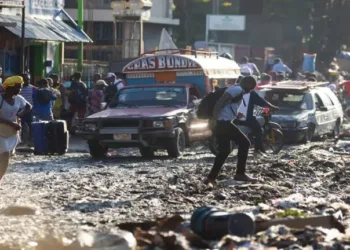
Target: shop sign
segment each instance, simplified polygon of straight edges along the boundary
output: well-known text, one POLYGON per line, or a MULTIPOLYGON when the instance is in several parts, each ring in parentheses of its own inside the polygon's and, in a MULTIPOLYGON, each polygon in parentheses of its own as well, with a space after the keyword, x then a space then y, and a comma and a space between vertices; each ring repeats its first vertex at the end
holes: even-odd
POLYGON ((34 9, 55 9, 55 2, 57 1, 49 0, 31 0, 31 7, 34 9))
POLYGON ((130 63, 124 68, 124 72, 133 72, 154 71, 174 71, 181 70, 200 69, 200 66, 194 61, 188 58, 184 57, 169 55, 162 56, 152 56, 138 59, 130 63))
POLYGON ((59 10, 63 9, 64 5, 64 0, 26 0, 26 2, 30 2, 26 5, 29 6, 29 13, 30 15, 49 16, 54 16, 59 10))

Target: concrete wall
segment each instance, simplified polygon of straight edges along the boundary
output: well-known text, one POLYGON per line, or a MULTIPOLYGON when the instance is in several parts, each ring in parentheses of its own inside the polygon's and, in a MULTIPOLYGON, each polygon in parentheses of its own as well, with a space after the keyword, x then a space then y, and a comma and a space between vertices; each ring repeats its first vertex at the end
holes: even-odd
MULTIPOLYGON (((147 23, 154 23, 168 25, 178 25, 180 20, 172 18, 172 8, 173 0, 153 0, 153 6, 151 10, 151 16, 147 23)), ((106 4, 103 0, 99 0, 91 1, 92 0, 85 2, 85 6, 84 19, 86 21, 94 21, 107 22, 113 20, 113 12, 111 8, 110 9, 110 4, 106 4)), ((76 0, 70 0, 69 4, 66 3, 65 9, 73 19, 77 20, 77 7, 76 0)))
POLYGON ((162 25, 152 24, 148 24, 144 26, 144 38, 145 48, 145 52, 154 50, 155 48, 159 46, 159 43, 161 34, 163 27, 162 25))

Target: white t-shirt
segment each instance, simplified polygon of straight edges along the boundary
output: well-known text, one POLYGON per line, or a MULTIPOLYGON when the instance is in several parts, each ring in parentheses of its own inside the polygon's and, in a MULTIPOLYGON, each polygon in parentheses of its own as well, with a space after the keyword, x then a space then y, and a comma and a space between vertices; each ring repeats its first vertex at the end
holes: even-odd
POLYGON ((16 122, 17 114, 20 109, 24 109, 27 103, 27 101, 20 95, 15 96, 14 99, 14 105, 12 105, 8 104, 5 100, 4 101, 2 95, 0 95, 0 117, 3 119, 14 122, 15 120, 16 122), (2 107, 1 105, 2 102, 2 107))
POLYGON ((240 118, 241 121, 245 121, 246 119, 248 108, 248 106, 250 98, 250 93, 248 93, 243 96, 243 97, 245 105, 241 105, 238 110, 238 113, 242 113, 245 117, 240 118))
MULTIPOLYGON (((242 103, 242 100, 241 100, 236 103, 227 104, 224 108, 221 109, 218 116, 218 120, 229 121, 235 120, 238 113, 238 110, 242 103)), ((229 87, 226 91, 226 93, 230 94, 232 97, 233 98, 234 98, 240 95, 243 91, 243 90, 240 85, 236 85, 229 87)))
POLYGON ((123 81, 121 79, 117 79, 113 84, 118 87, 117 88, 118 91, 124 87, 123 81))
MULTIPOLYGON (((0 117, 3 119, 14 122, 16 120, 19 110, 24 109, 28 102, 21 96, 19 95, 14 97, 14 105, 11 105, 4 101, 2 95, 0 95, 0 117), (2 106, 1 108, 1 104, 2 102, 2 106)), ((16 147, 20 139, 19 137, 19 133, 17 133, 17 135, 7 138, 0 137, 0 154, 1 154, 5 152, 12 152, 16 147)))
POLYGON ((241 74, 248 75, 252 75, 254 71, 249 67, 250 66, 246 64, 242 64, 240 70, 241 70, 241 74))

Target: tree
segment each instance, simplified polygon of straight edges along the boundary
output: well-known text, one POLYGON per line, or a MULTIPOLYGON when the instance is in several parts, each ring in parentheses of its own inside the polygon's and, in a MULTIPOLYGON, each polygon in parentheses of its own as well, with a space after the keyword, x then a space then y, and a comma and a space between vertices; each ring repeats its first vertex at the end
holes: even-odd
MULTIPOLYGON (((264 10, 260 20, 267 20, 273 23, 283 24, 284 42, 294 45, 296 53, 288 53, 288 56, 299 53, 300 58, 300 53, 303 49, 309 52, 313 52, 318 54, 318 61, 327 67, 329 62, 334 56, 337 50, 344 44, 350 46, 350 33, 348 30, 348 15, 350 12, 350 0, 264 0, 264 10)), ((212 13, 214 0, 174 0, 175 7, 174 16, 180 19, 180 26, 175 28, 174 34, 177 39, 179 46, 183 47, 187 45, 191 45, 198 40, 204 40, 205 36, 206 15, 212 13)), ((225 14, 238 14, 238 9, 239 0, 216 0, 221 2, 220 13, 225 14)))
MULTIPOLYGON (((174 35, 176 39, 179 46, 183 47, 187 45, 192 45, 196 41, 205 39, 206 19, 206 15, 212 13, 213 9, 213 0, 174 0, 175 9, 174 12, 174 17, 180 19, 180 26, 175 28, 174 35)), ((220 1, 220 14, 233 14, 237 13, 238 8, 237 4, 238 0, 214 0, 216 1, 220 1)))

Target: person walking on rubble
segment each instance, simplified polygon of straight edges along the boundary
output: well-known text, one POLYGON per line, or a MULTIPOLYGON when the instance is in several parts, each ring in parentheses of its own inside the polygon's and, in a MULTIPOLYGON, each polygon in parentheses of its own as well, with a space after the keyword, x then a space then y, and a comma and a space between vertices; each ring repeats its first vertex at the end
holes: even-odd
POLYGON ((4 92, 0 97, 0 181, 5 174, 9 164, 9 160, 12 153, 15 149, 19 141, 20 141, 19 132, 21 130, 21 126, 17 122, 17 118, 24 116, 31 111, 32 106, 23 97, 19 95, 23 84, 23 78, 20 76, 13 76, 6 79, 2 85, 4 92))
POLYGON ((248 76, 242 79, 239 85, 234 85, 228 88, 222 96, 217 102, 214 108, 213 118, 210 122, 210 125, 218 141, 219 152, 215 159, 214 164, 207 178, 204 183, 213 187, 216 183, 215 180, 227 158, 231 152, 231 141, 234 141, 238 146, 238 153, 237 158, 238 158, 236 174, 235 174, 234 179, 238 181, 256 182, 258 180, 248 176, 246 173, 246 163, 250 145, 250 141, 242 131, 236 125, 237 120, 244 116, 237 111, 242 103, 243 96, 245 93, 249 93, 255 88, 257 83, 254 77, 248 76))

